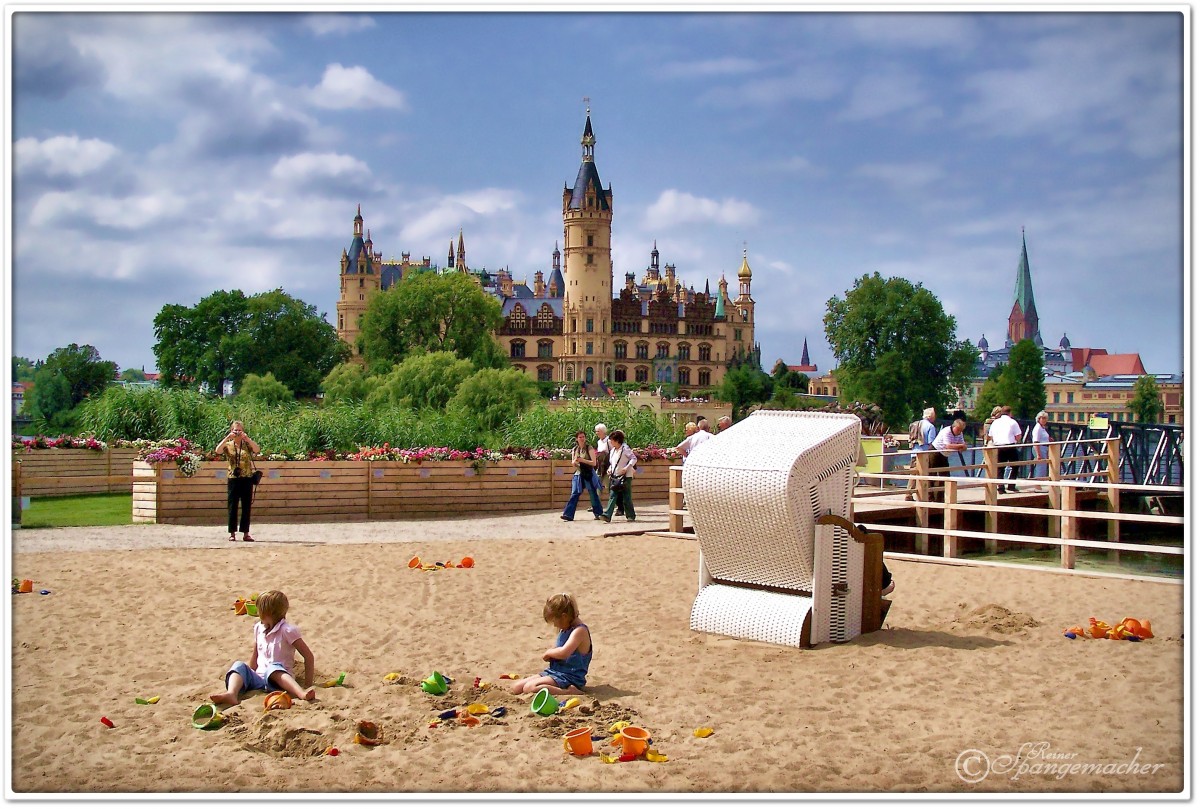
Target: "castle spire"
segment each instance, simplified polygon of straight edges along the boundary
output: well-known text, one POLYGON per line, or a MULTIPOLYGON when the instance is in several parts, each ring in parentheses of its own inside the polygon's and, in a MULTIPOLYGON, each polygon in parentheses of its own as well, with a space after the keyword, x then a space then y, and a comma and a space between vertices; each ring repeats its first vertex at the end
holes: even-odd
POLYGON ((360 238, 363 234, 363 218, 361 214, 361 204, 358 203, 356 215, 353 221, 353 235, 360 238))
POLYGON ((803 344, 802 354, 801 361, 801 365, 805 366, 809 366, 810 364, 809 352, 807 344, 807 338, 805 337, 803 344))
POLYGON ((1039 327, 1039 320, 1035 303, 1024 228, 1022 226, 1022 248, 1017 270, 1017 276, 1014 289, 1014 303, 1009 317, 1008 338, 1010 344, 1014 344, 1023 339, 1032 339, 1039 347, 1043 345, 1039 327))

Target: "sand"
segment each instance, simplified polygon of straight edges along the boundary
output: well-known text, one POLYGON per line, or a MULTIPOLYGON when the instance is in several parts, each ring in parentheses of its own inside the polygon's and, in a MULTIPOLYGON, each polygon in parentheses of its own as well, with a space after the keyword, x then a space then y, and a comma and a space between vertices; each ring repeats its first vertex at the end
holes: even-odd
POLYGON ((688 627, 699 553, 695 541, 607 533, 666 525, 665 506, 649 506, 635 523, 560 522, 556 512, 472 519, 376 523, 255 526, 256 544, 228 543, 221 528, 139 526, 13 531, 13 573, 52 593, 12 596, 12 790, 22 792, 316 792, 329 793, 584 792, 596 793, 1177 792, 1183 788, 1183 586, 1172 584, 894 561, 895 601, 884 630, 848 643, 801 650, 694 633, 688 627), (346 671, 348 687, 318 689, 319 700, 264 714, 261 691, 227 712, 226 726, 209 732, 191 728, 191 711, 219 686, 227 665, 251 652, 253 618, 234 615, 234 598, 270 588, 283 590, 315 657, 318 683, 346 671), (540 619, 543 599, 559 590, 575 593, 596 644, 585 705, 599 713, 536 718, 523 700, 495 687, 472 691, 475 676, 499 686, 501 673, 535 674, 555 633, 540 619), (576 760, 563 752, 561 734, 577 726, 605 727, 623 717, 645 727, 668 761, 605 764, 596 756, 576 760), (1127 616, 1151 618, 1157 638, 1143 643, 1066 640, 1061 630, 1093 616, 1112 622, 1127 616), (473 727, 428 724, 437 711, 475 701, 508 708, 508 716, 473 727), (414 553, 428 560, 474 556, 474 569, 419 573, 405 566, 414 553), (436 669, 456 679, 449 696, 427 696, 415 684, 436 669), (376 721, 384 743, 371 749, 352 743, 357 720, 376 721), (956 761, 969 774, 985 776, 970 784, 956 774, 956 761), (702 725, 715 729, 708 739, 692 735, 702 725), (160 694, 155 706, 133 700, 160 694))

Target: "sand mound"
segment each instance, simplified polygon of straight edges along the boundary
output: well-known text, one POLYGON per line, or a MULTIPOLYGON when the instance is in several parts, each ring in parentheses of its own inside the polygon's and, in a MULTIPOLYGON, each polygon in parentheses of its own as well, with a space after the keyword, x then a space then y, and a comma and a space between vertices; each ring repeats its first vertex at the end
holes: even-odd
POLYGON ((998 604, 988 604, 969 610, 960 610, 953 623, 955 628, 959 628, 990 631, 1002 634, 1016 634, 1042 625, 1028 613, 1012 611, 998 604))

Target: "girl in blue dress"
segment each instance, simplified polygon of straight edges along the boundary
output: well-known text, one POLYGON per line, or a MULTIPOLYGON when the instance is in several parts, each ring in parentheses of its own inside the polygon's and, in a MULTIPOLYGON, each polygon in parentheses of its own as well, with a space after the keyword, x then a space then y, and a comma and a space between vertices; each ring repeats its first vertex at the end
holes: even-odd
POLYGON ((559 629, 555 647, 546 650, 541 658, 550 664, 541 674, 514 681, 510 689, 515 694, 533 694, 545 687, 551 694, 581 694, 584 687, 593 652, 590 630, 579 618, 579 611, 574 597, 569 594, 563 593, 549 597, 543 609, 543 620, 559 629))

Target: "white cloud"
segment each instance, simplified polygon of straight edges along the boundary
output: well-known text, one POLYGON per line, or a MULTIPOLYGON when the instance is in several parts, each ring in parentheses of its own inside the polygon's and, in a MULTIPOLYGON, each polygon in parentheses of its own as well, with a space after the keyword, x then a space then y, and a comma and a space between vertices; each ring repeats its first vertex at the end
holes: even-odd
POLYGON ((336 35, 342 35, 370 29, 376 26, 374 19, 369 16, 361 15, 325 13, 303 15, 302 24, 317 36, 336 35))
POLYGON ((181 215, 187 207, 185 198, 168 191, 121 198, 77 192, 49 192, 39 198, 30 215, 31 225, 89 226, 93 225, 124 230, 138 230, 165 219, 181 215))
POLYGON ((370 171, 366 163, 351 156, 335 153, 303 153, 280 158, 271 169, 271 178, 290 184, 301 184, 314 180, 338 180, 350 183, 361 183, 370 179, 370 171))
POLYGON ((675 61, 664 64, 659 70, 659 75, 665 78, 705 78, 742 75, 760 70, 763 66, 759 61, 736 57, 723 57, 714 59, 689 61, 675 61))
POLYGON ((456 236, 459 229, 474 223, 483 223, 500 215, 516 215, 520 194, 509 190, 494 188, 485 188, 418 202, 414 207, 415 216, 407 221, 402 232, 402 240, 406 243, 426 243, 456 236))
POLYGON ((120 151, 113 145, 100 139, 83 139, 73 136, 57 136, 42 140, 30 137, 22 138, 15 143, 15 165, 17 172, 40 172, 53 177, 67 176, 80 177, 98 170, 120 151))
POLYGON ((909 164, 864 164, 855 169, 854 174, 857 176, 880 181, 898 191, 909 191, 923 188, 945 176, 945 172, 937 165, 925 163, 911 163, 909 164))
POLYGON ((666 189, 647 210, 644 224, 646 228, 653 229, 688 223, 711 223, 723 225, 734 225, 753 224, 759 217, 759 211, 751 204, 743 200, 729 198, 719 201, 697 196, 673 189, 666 189))
POLYGON ((700 102, 710 105, 735 108, 750 107, 775 107, 791 101, 824 101, 836 95, 844 85, 844 80, 828 62, 814 62, 799 66, 788 74, 754 79, 737 84, 715 87, 700 96, 700 102))
POLYGON ((902 111, 922 106, 927 97, 918 76, 905 70, 872 70, 857 82, 851 91, 847 107, 839 114, 844 120, 861 121, 885 116, 902 111))
POLYGON ((367 70, 360 66, 345 67, 337 63, 328 65, 320 83, 310 91, 310 99, 316 106, 329 109, 356 109, 389 108, 404 110, 408 107, 404 94, 379 81, 367 70))
POLYGON ((872 13, 847 15, 850 28, 858 38, 865 42, 877 45, 917 49, 940 50, 968 50, 975 44, 978 32, 977 23, 972 14, 905 13, 889 14, 872 13))

